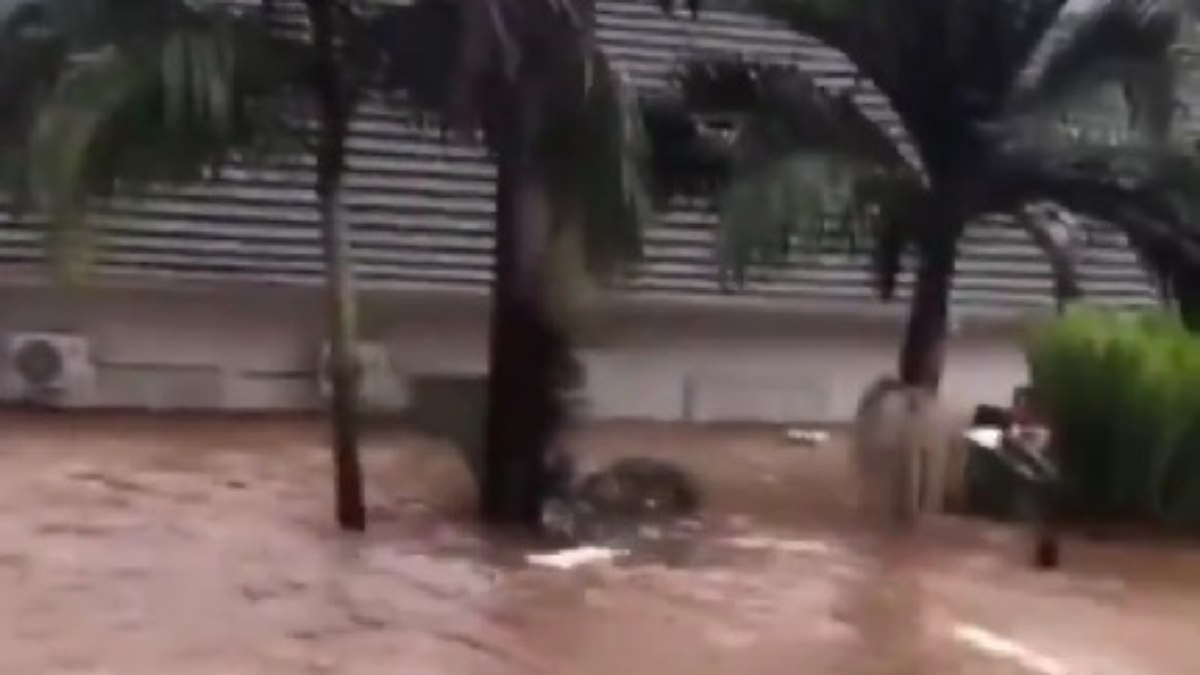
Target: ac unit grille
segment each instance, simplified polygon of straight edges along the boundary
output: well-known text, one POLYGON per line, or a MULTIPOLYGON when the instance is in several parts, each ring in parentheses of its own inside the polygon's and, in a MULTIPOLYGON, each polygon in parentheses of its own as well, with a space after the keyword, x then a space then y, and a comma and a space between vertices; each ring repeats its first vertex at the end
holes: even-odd
POLYGON ((20 376, 31 385, 42 387, 51 385, 63 376, 65 365, 59 348, 45 340, 32 340, 22 345, 13 359, 15 369, 20 376))
POLYGON ((0 361, 0 400, 58 407, 73 407, 87 405, 94 395, 95 374, 86 337, 68 333, 25 332, 8 334, 3 341, 3 357, 0 361))
MULTIPOLYGON (((378 343, 363 341, 355 344, 355 353, 360 368, 359 395, 366 406, 378 405, 385 408, 394 405, 405 397, 404 393, 385 346, 378 343)), ((318 364, 318 385, 321 396, 326 399, 331 395, 330 366, 331 351, 327 342, 321 348, 318 364)))

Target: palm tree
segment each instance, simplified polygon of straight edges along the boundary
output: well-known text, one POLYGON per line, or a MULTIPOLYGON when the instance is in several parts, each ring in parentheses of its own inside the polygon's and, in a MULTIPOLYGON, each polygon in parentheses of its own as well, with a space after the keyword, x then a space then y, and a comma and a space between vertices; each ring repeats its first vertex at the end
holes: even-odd
POLYGON ((1174 148, 1166 150, 1133 147, 1122 149, 1080 147, 1051 161, 1040 157, 1026 189, 1048 195, 1070 210, 1119 223, 1144 265, 1160 282, 1165 299, 1173 301, 1184 325, 1192 332, 1200 332, 1200 202, 1194 186, 1200 185, 1200 156, 1194 149, 1174 148))
MULTIPOLYGON (((316 184, 328 274, 331 402, 338 521, 345 529, 362 530, 366 520, 357 447, 357 366, 352 348, 355 334, 354 301, 347 258, 346 225, 340 207, 345 139, 358 83, 352 79, 370 65, 364 52, 335 47, 335 33, 346 30, 345 9, 330 0, 308 0, 305 5, 311 30, 307 42, 274 29, 274 2, 239 13, 228 8, 146 0, 82 3, 49 0, 19 0, 3 49, 40 49, 49 55, 24 77, 37 82, 15 96, 27 114, 8 118, 11 136, 22 141, 24 153, 4 153, 28 161, 15 175, 27 179, 24 187, 51 216, 52 229, 67 243, 87 234, 82 222, 91 198, 112 195, 116 190, 158 182, 200 180, 211 169, 267 139, 278 118, 315 108, 320 125, 316 138, 317 175, 316 184)), ((77 246, 64 257, 73 261, 82 252, 77 246)), ((26 66, 14 61, 14 73, 26 66)))
POLYGON ((346 529, 363 530, 366 524, 359 446, 358 404, 361 379, 361 367, 355 350, 358 323, 349 244, 349 228, 343 208, 343 177, 345 165, 345 144, 356 100, 362 94, 361 84, 354 81, 355 66, 360 64, 350 60, 363 54, 336 44, 340 36, 344 40, 353 33, 344 22, 356 20, 348 8, 332 0, 305 0, 314 59, 311 83, 319 121, 316 186, 326 264, 329 326, 329 344, 330 412, 337 498, 336 511, 339 523, 346 529))
POLYGON ((65 55, 60 41, 40 30, 43 23, 38 7, 6 0, 0 3, 0 97, 7 103, 0 111, 0 189, 15 197, 27 195, 27 174, 24 169, 28 162, 28 131, 40 102, 45 98, 64 62, 65 55))
MULTIPOLYGON (((797 226, 812 227, 795 213, 797 203, 816 213, 834 209, 871 237, 881 295, 891 297, 906 251, 913 249, 920 255, 898 370, 904 382, 936 388, 942 375, 949 300, 959 240, 968 224, 987 213, 1018 213, 1036 201, 1060 201, 1057 152, 1036 141, 1046 110, 1096 82, 1118 79, 1152 148, 1160 149, 1173 117, 1175 71, 1170 49, 1179 33, 1182 11, 1169 0, 1114 0, 1093 5, 1081 15, 1064 14, 1065 0, 747 0, 744 4, 838 51, 856 68, 858 81, 849 89, 833 90, 820 86, 797 67, 726 57, 703 57, 684 66, 681 93, 691 112, 741 114, 737 141, 730 158, 733 175, 766 177, 758 189, 793 194, 789 199, 762 199, 761 193, 740 203, 779 204, 791 213, 756 214, 757 228, 734 228, 726 239, 726 256, 737 269, 789 241, 797 226), (866 90, 881 93, 900 121, 900 134, 891 133, 865 112, 854 96, 866 90), (811 188, 814 176, 826 189, 811 188), (811 186, 797 189, 797 176, 811 186)), ((1042 230, 1037 218, 1018 219, 1051 254, 1062 292, 1073 293, 1059 237, 1042 230)), ((1082 174, 1076 173, 1070 188, 1077 194, 1082 174)))
POLYGON ((639 251, 639 225, 647 214, 637 169, 639 132, 632 99, 594 44, 591 1, 560 2, 425 0, 372 13, 357 12, 349 1, 303 0, 309 26, 307 40, 274 29, 272 1, 246 13, 145 0, 91 3, 84 9, 63 0, 23 0, 71 56, 88 56, 48 70, 44 80, 56 87, 47 100, 36 99, 35 114, 12 121, 13 129, 32 124, 34 189, 62 233, 79 233, 89 197, 111 194, 115 188, 166 180, 200 180, 207 169, 265 138, 276 120, 312 114, 320 121, 313 146, 318 168, 316 183, 327 260, 333 393, 331 398, 339 523, 360 530, 364 520, 356 428, 357 368, 352 349, 356 321, 341 196, 345 138, 356 102, 367 90, 408 93, 404 104, 435 112, 456 129, 481 130, 498 163, 495 306, 492 316, 488 421, 482 485, 484 515, 495 521, 537 525, 544 492, 543 457, 564 417, 557 383, 569 357, 565 331, 549 300, 549 251, 566 251, 591 273, 607 273, 639 251))
POLYGON ((640 252, 640 225, 649 219, 650 207, 641 181, 642 133, 634 99, 598 49, 594 35, 594 0, 456 2, 452 0, 418 0, 413 6, 393 10, 393 20, 382 25, 381 44, 389 45, 389 83, 410 93, 417 104, 440 115, 456 129, 480 132, 497 165, 494 285, 489 344, 489 376, 482 477, 482 512, 488 521, 538 527, 548 488, 545 462, 567 413, 559 388, 570 366, 568 332, 552 301, 554 250, 578 257, 578 266, 597 276, 612 273, 640 252), (430 26, 466 26, 459 40, 431 42, 453 31, 430 26))

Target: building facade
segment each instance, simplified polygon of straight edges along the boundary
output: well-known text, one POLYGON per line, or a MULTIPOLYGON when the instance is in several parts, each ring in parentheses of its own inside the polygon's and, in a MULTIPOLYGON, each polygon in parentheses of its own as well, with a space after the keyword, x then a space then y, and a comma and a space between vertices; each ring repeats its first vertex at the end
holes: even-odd
MULTIPOLYGON (((92 220, 102 232, 95 271, 83 286, 62 287, 46 273, 39 223, 0 218, 0 335, 53 331, 85 337, 94 379, 65 401, 72 406, 245 410, 309 408, 320 404, 318 376, 323 331, 322 269, 311 160, 298 159, 267 168, 232 165, 209 183, 114 201, 92 220)), ((605 296, 595 322, 601 329, 582 351, 593 415, 602 418, 793 421, 835 421, 849 418, 861 387, 894 365, 907 306, 907 276, 896 301, 884 305, 873 297, 866 258, 856 251, 804 252, 787 267, 755 270, 739 290, 722 289, 714 257, 715 217, 706 203, 676 201, 647 235, 644 262, 605 296)), ((379 346, 372 367, 374 400, 384 407, 403 405, 409 376, 484 372, 494 170, 480 148, 449 144, 381 104, 367 104, 353 125, 347 181, 355 267, 363 298, 363 339, 379 346)), ((1050 269, 1023 232, 998 219, 973 226, 964 242, 954 298, 955 333, 949 355, 945 395, 963 406, 1005 399, 1026 374, 1019 339, 1030 318, 1052 309, 1050 269)), ((852 86, 853 68, 829 49, 751 16, 712 10, 698 19, 665 16, 648 0, 601 0, 599 18, 603 44, 616 65, 644 90, 666 86, 672 65, 689 54, 720 49, 803 63, 828 87, 852 86)), ((1080 263, 1084 291, 1093 302, 1120 308, 1156 303, 1156 291, 1118 233, 1090 224, 1080 263)), ((881 97, 862 94, 861 99, 884 124, 895 121, 881 97)), ((8 377, 0 395, 21 398, 8 377)))

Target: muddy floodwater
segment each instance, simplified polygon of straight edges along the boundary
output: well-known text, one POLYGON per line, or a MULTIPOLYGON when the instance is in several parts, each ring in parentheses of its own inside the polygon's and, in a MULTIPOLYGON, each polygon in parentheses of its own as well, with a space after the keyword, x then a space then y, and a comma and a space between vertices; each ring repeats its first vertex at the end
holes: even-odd
POLYGON ((1027 568, 1028 542, 1022 532, 948 519, 933 522, 909 545, 877 540, 850 518, 845 456, 836 443, 812 449, 786 442, 776 432, 611 424, 582 433, 577 445, 589 455, 665 455, 694 471, 709 498, 688 536, 664 541, 651 529, 626 557, 564 570, 528 564, 529 544, 486 537, 472 524, 473 507, 468 474, 445 447, 396 432, 372 432, 365 452, 371 523, 366 535, 341 535, 332 525, 329 468, 322 427, 314 421, 5 415, 0 424, 0 675, 257 675, 323 673, 355 675, 572 675, 975 674, 1194 675, 1200 672, 1200 550, 1179 544, 1067 541, 1062 570, 1042 574, 1027 568))

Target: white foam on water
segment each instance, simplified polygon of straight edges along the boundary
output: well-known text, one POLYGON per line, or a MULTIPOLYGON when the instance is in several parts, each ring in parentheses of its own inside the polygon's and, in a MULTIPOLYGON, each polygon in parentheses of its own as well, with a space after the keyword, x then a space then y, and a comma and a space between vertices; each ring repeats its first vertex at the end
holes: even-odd
POLYGON ((833 555, 835 551, 834 547, 823 541, 808 539, 781 539, 769 537, 752 537, 748 536, 725 539, 726 543, 736 548, 755 550, 774 550, 782 552, 818 555, 833 555))
POLYGON ((591 546, 582 546, 550 553, 536 554, 529 554, 525 557, 530 564, 564 570, 570 569, 587 564, 609 562, 628 553, 627 551, 605 547, 591 546))
POLYGON ((814 446, 826 443, 830 437, 830 433, 820 430, 816 430, 796 428, 788 428, 785 433, 785 438, 790 442, 808 446, 814 446))
POLYGON ((1000 448, 1003 435, 1002 430, 992 427, 974 427, 963 432, 967 439, 983 447, 994 450, 1000 448))
POLYGON ((1069 675, 1073 672, 1061 661, 1037 652, 1015 641, 978 626, 967 624, 956 624, 953 630, 953 636, 958 640, 986 654, 1012 662, 1030 671, 1044 675, 1069 675))

